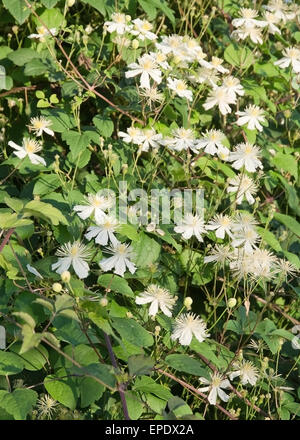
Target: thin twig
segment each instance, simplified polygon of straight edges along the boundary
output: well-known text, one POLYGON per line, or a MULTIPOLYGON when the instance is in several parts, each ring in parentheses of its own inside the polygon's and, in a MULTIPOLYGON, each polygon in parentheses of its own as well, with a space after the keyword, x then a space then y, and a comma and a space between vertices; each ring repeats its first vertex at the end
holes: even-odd
POLYGON ((252 296, 258 300, 260 302, 267 305, 269 308, 277 312, 278 312, 287 319, 291 321, 294 325, 300 325, 300 321, 292 317, 285 312, 278 306, 274 304, 269 303, 265 300, 262 298, 261 298, 255 294, 252 294, 252 296))
MULTIPOLYGON (((125 395, 125 390, 126 388, 124 383, 118 383, 118 389, 120 396, 122 404, 124 416, 125 420, 130 420, 125 395)), ((109 336, 104 331, 104 337, 107 347, 112 365, 118 371, 119 371, 119 367, 118 365, 114 354, 109 336)))

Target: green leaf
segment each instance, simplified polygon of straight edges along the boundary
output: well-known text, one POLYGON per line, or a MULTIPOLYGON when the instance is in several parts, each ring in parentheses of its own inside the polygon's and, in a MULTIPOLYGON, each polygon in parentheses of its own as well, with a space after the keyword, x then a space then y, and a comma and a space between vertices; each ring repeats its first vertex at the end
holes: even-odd
POLYGON ((7 205, 8 206, 16 212, 18 212, 22 210, 24 205, 23 201, 19 199, 9 197, 5 197, 4 200, 4 201, 7 205))
POLYGON ((161 247, 155 240, 151 238, 147 235, 143 233, 139 233, 139 241, 132 243, 132 247, 135 255, 134 259, 136 264, 141 268, 146 267, 155 262, 158 258, 160 254, 161 247))
POLYGON ((51 192, 58 188, 61 184, 61 182, 57 174, 45 174, 41 176, 40 176, 36 183, 35 184, 33 190, 33 194, 35 195, 39 195, 43 196, 50 193, 51 192))
POLYGON ((256 227, 257 231, 264 241, 277 252, 282 252, 282 250, 281 246, 279 242, 276 238, 275 236, 272 232, 261 227, 256 227))
POLYGON ((93 403, 101 397, 105 389, 105 387, 97 382, 92 378, 88 377, 84 377, 86 378, 81 379, 79 385, 81 408, 85 408, 93 403))
POLYGON ((93 118, 93 122, 100 134, 106 138, 110 137, 112 134, 114 129, 114 125, 112 121, 109 117, 101 116, 102 115, 97 115, 93 118))
POLYGON ((297 181, 298 175, 298 164, 296 159, 293 155, 287 154, 281 153, 283 152, 278 152, 271 160, 274 164, 279 170, 280 171, 282 170, 291 174, 297 181))
POLYGON ((78 397, 78 390, 75 385, 75 382, 69 377, 65 377, 58 379, 56 378, 63 376, 68 376, 68 372, 64 369, 60 369, 55 375, 47 375, 44 381, 44 385, 47 391, 51 396, 51 397, 64 405, 72 410, 75 410, 78 397))
POLYGON ((28 48, 20 48, 10 53, 7 57, 10 60, 16 65, 19 66, 23 66, 34 59, 40 58, 40 56, 37 52, 32 49, 28 48))
POLYGON ((133 420, 138 420, 142 414, 144 410, 144 407, 138 394, 132 391, 126 391, 125 393, 125 397, 128 411, 130 419, 133 420))
POLYGON ((148 347, 153 345, 154 341, 152 335, 148 332, 138 323, 135 320, 126 318, 113 318, 112 322, 112 326, 116 329, 123 339, 139 347, 148 347))
POLYGON ((30 389, 17 389, 10 393, 6 392, 2 390, 0 392, 0 407, 4 408, 6 412, 7 412, 13 416, 15 420, 25 420, 27 415, 35 404, 38 396, 36 392, 30 389))
POLYGON ((98 284, 103 287, 107 288, 114 292, 120 293, 126 296, 133 297, 134 297, 134 294, 132 290, 129 286, 127 281, 125 279, 114 274, 103 274, 105 275, 101 275, 98 279, 98 284))
POLYGON ((42 75, 48 71, 48 68, 46 64, 44 62, 39 59, 36 58, 25 64, 24 74, 27 76, 38 76, 42 75))
POLYGON ((141 378, 137 378, 133 387, 132 388, 133 390, 148 393, 154 394, 156 396, 162 399, 167 401, 169 399, 173 397, 171 392, 164 386, 157 383, 151 378, 147 376, 142 376, 141 378))
POLYGON ((120 224, 122 225, 118 226, 117 232, 125 236, 131 240, 134 241, 138 241, 139 239, 139 235, 135 226, 130 224, 120 224))
POLYGON ((299 237, 300 237, 300 223, 295 219, 294 218, 287 215, 275 212, 274 214, 274 218, 284 225, 289 229, 296 235, 299 237))
POLYGON ((167 364, 168 365, 176 370, 197 376, 206 376, 207 374, 206 370, 202 367, 200 361, 193 358, 188 355, 182 354, 172 354, 168 356, 167 356, 165 360, 167 364))
POLYGON ((153 368, 155 363, 154 360, 149 357, 147 357, 143 355, 133 355, 128 358, 128 366, 129 372, 131 376, 138 375, 149 375, 153 368))
POLYGON ((62 139, 66 141, 70 148, 70 150, 72 154, 72 160, 76 160, 78 158, 79 154, 86 150, 90 142, 90 139, 87 133, 83 133, 81 134, 77 132, 71 130, 62 134, 62 139))
POLYGON ((52 8, 57 4, 58 0, 41 0, 42 4, 47 8, 52 8))
POLYGON ((13 353, 0 350, 0 375, 8 375, 17 374, 24 370, 24 363, 22 359, 17 355, 13 353))
POLYGON ((36 371, 42 369, 49 357, 48 350, 40 344, 37 348, 32 348, 25 353, 21 354, 21 342, 16 342, 9 348, 13 352, 20 355, 20 357, 24 363, 24 369, 31 371, 36 371))
POLYGON ((43 218, 48 221, 50 221, 53 225, 57 225, 61 223, 68 226, 68 222, 62 213, 58 209, 47 203, 41 202, 42 201, 33 200, 26 204, 24 208, 24 212, 29 216, 39 217, 43 218))
POLYGON ((105 2, 104 0, 82 0, 84 4, 85 3, 88 4, 93 7, 97 10, 104 16, 106 15, 105 2))
POLYGON ((242 69, 245 69, 249 67, 253 64, 254 60, 251 50, 246 47, 247 46, 242 47, 232 44, 230 44, 226 49, 224 53, 224 58, 227 62, 236 67, 238 67, 242 69))
POLYGON ((61 133, 63 133, 72 128, 76 126, 76 123, 74 117, 64 111, 60 109, 49 109, 45 110, 42 110, 40 115, 44 116, 52 122, 52 124, 51 129, 56 132, 61 133))
POLYGON ((0 216, 0 228, 5 230, 8 229, 24 226, 32 224, 32 221, 27 219, 18 219, 18 214, 16 213, 11 214, 13 213, 6 212, 8 213, 1 213, 0 216))
POLYGON ((19 24, 23 24, 30 14, 30 10, 26 5, 24 1, 25 0, 3 0, 3 4, 4 6, 17 21, 19 24))
MULTIPOLYGON (((49 29, 54 28, 58 29, 63 26, 65 26, 66 22, 64 16, 58 8, 54 8, 52 9, 46 9, 40 16, 40 18, 45 24, 49 29)), ((36 22, 38 26, 40 26, 40 22, 36 17, 36 22)))

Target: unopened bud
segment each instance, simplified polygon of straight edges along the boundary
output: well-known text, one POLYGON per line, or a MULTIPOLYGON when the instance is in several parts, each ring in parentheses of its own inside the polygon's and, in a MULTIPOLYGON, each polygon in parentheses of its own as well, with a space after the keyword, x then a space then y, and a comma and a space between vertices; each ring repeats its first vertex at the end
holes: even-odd
POLYGON ((127 318, 133 318, 133 316, 131 312, 127 312, 126 314, 127 318))
POLYGON ((106 307, 108 305, 108 301, 107 298, 104 297, 100 299, 100 304, 102 307, 106 307))
POLYGON ((52 285, 52 289, 55 290, 53 291, 57 293, 61 292, 62 288, 62 285, 59 283, 55 283, 52 285))
POLYGON ((137 48, 138 50, 139 45, 139 41, 136 39, 134 39, 131 44, 132 44, 132 48, 136 50, 137 48))
POLYGON ((187 310, 191 310, 191 306, 193 302, 192 298, 190 297, 186 297, 184 301, 184 306, 185 306, 187 310))
POLYGON ((62 281, 66 283, 69 283, 70 281, 71 275, 69 271, 64 271, 63 273, 62 271, 61 277, 62 281))
POLYGON ((68 7, 72 7, 75 3, 76 0, 67 0, 67 5, 68 7))
POLYGON ((228 308, 234 308, 236 306, 237 302, 238 301, 234 298, 230 298, 227 303, 228 308))
POLYGON ((158 336, 161 330, 161 327, 160 326, 156 326, 155 329, 155 336, 158 336))

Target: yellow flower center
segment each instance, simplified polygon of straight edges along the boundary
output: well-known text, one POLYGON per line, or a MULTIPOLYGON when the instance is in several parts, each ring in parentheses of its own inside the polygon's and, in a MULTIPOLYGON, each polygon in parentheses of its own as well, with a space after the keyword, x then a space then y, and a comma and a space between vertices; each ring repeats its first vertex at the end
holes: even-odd
POLYGON ((148 70, 149 70, 153 69, 154 65, 152 60, 148 59, 149 60, 144 61, 142 65, 142 68, 147 71, 148 70))
POLYGON ((71 256, 73 257, 77 256, 78 252, 78 247, 77 245, 73 245, 70 252, 71 256))
POLYGON ((25 147, 26 152, 28 153, 32 153, 36 151, 36 143, 35 145, 34 141, 27 141, 25 147))
POLYGON ((181 91, 187 90, 186 89, 186 85, 183 81, 179 81, 176 86, 176 90, 181 91))
POLYGON ((126 245, 125 244, 121 244, 118 249, 118 253, 121 254, 125 254, 127 249, 126 245))

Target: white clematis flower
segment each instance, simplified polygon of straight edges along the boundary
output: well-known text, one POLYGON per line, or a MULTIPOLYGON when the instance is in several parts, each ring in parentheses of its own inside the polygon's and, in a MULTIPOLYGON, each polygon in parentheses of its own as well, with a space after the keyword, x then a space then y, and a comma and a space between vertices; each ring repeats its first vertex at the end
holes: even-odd
POLYGON ((216 405, 218 395, 222 401, 226 402, 229 400, 229 396, 222 390, 231 388, 231 385, 228 379, 224 379, 224 377, 217 372, 216 372, 211 375, 211 379, 210 381, 203 377, 199 377, 199 381, 204 384, 207 384, 207 386, 197 389, 202 392, 209 392, 208 396, 208 400, 211 405, 216 405))
POLYGON ((96 194, 97 195, 89 194, 86 198, 87 203, 84 205, 78 205, 74 206, 73 210, 77 212, 79 217, 84 220, 93 215, 94 213, 95 221, 100 224, 106 216, 105 211, 113 206, 113 198, 102 196, 101 191, 96 194))
POLYGON ((177 225, 174 229, 175 232, 182 234, 182 238, 186 239, 190 239, 193 235, 199 240, 197 241, 203 242, 203 239, 201 234, 206 233, 206 228, 204 224, 204 221, 200 216, 189 213, 188 215, 187 213, 181 223, 177 225))
POLYGON ((162 79, 161 77, 162 71, 157 68, 157 64, 150 55, 146 54, 139 58, 137 63, 132 63, 128 65, 130 70, 125 73, 125 77, 128 78, 134 77, 141 74, 140 81, 140 86, 146 89, 150 89, 150 77, 158 84, 160 84, 162 79))
POLYGON ((89 266, 86 261, 92 256, 92 251, 88 249, 86 245, 83 244, 79 241, 72 242, 74 243, 69 242, 61 246, 55 254, 60 257, 57 263, 52 264, 51 268, 60 274, 68 270, 71 264, 75 272, 80 279, 87 278, 89 271, 89 266))
POLYGON ((24 138, 23 141, 23 145, 21 146, 18 145, 12 141, 8 141, 8 145, 15 149, 14 154, 21 159, 25 158, 27 156, 32 164, 39 165, 37 164, 42 164, 46 167, 46 163, 45 160, 36 154, 34 154, 42 150, 42 145, 37 141, 28 138, 24 138))
POLYGON ((118 241, 113 233, 117 230, 118 225, 118 221, 114 217, 105 215, 100 223, 97 224, 97 226, 92 226, 87 229, 87 233, 85 234, 85 238, 90 241, 93 238, 95 238, 95 243, 102 245, 107 245, 109 241, 114 245, 118 243, 118 241))
POLYGON ((114 273, 123 277, 125 272, 127 268, 133 274, 136 270, 136 266, 129 260, 132 258, 133 254, 132 248, 129 244, 125 244, 118 242, 106 250, 114 255, 111 257, 102 259, 99 263, 102 270, 106 272, 111 271, 114 267, 114 273))
POLYGON ((194 313, 184 313, 175 319, 175 323, 171 338, 173 340, 179 339, 179 343, 182 345, 188 345, 191 343, 193 336, 200 342, 202 342, 211 335, 207 333, 207 327, 205 322, 194 313))
POLYGON ((146 290, 136 297, 135 302, 139 305, 151 303, 149 310, 149 316, 154 316, 158 313, 159 309, 167 316, 170 317, 172 316, 172 309, 176 303, 177 297, 172 296, 168 290, 152 283, 146 290))

